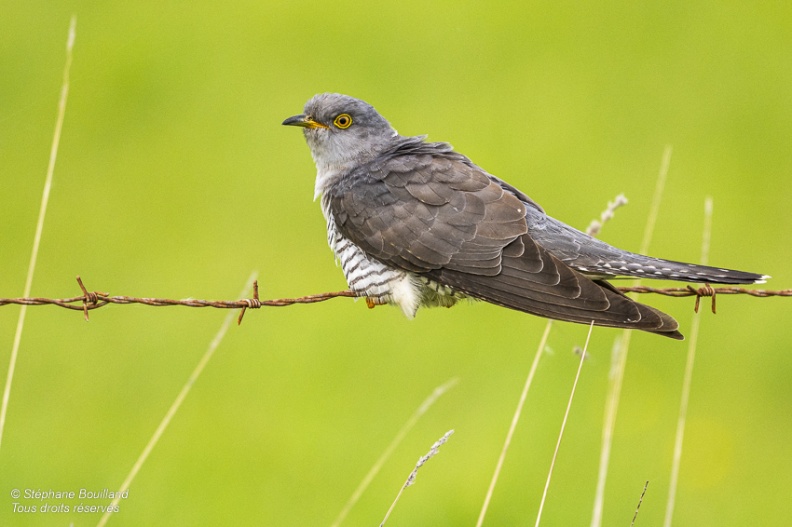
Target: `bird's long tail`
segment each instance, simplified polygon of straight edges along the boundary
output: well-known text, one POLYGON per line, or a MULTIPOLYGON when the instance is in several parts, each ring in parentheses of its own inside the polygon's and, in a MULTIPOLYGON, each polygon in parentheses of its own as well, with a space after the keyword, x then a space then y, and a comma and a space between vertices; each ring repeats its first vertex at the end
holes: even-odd
POLYGON ((535 223, 542 226, 531 231, 532 238, 567 265, 593 279, 610 279, 621 277, 646 278, 720 284, 746 284, 763 283, 770 277, 766 275, 710 266, 661 259, 622 250, 590 236, 548 216, 541 216, 535 223))
POLYGON ((630 253, 623 253, 618 260, 604 261, 583 265, 579 262, 575 262, 571 265, 581 272, 590 276, 610 279, 618 277, 626 277, 645 278, 720 284, 762 284, 771 276, 729 269, 661 259, 630 253))

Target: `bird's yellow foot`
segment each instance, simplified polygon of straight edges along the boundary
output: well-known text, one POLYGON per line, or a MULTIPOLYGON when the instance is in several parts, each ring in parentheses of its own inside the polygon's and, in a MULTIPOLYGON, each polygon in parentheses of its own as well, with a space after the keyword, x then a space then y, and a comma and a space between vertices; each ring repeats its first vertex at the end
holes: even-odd
POLYGON ((387 303, 379 299, 370 297, 366 297, 365 300, 367 305, 369 309, 373 309, 374 308, 378 305, 382 305, 387 303))

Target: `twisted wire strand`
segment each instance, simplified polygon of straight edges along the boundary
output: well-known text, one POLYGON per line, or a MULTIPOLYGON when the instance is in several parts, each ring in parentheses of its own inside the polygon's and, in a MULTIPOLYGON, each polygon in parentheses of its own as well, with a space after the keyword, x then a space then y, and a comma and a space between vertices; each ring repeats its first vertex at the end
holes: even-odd
MULTIPOLYGON (((88 292, 81 279, 76 277, 82 292, 80 296, 59 299, 39 297, 13 298, 0 298, 0 305, 26 305, 30 306, 53 305, 68 309, 83 311, 87 320, 88 311, 100 308, 110 304, 138 304, 150 306, 182 306, 199 308, 242 309, 239 319, 240 324, 246 308, 257 309, 261 307, 281 307, 299 304, 308 304, 317 303, 340 297, 358 297, 355 293, 348 290, 323 293, 292 298, 261 300, 258 296, 258 283, 254 287, 254 297, 250 299, 229 300, 175 299, 113 295, 98 291, 88 292)), ((623 293, 656 294, 674 297, 696 297, 696 311, 702 298, 712 298, 712 308, 715 313, 715 298, 720 295, 746 294, 755 297, 792 297, 792 289, 778 290, 749 289, 738 287, 713 287, 708 284, 696 288, 692 286, 668 288, 658 288, 642 286, 617 288, 623 293)))

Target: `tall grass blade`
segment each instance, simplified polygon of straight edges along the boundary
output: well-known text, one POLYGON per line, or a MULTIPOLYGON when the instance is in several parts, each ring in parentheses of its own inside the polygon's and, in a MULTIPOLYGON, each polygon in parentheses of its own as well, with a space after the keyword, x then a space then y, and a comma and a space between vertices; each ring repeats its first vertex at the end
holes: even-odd
MULTIPOLYGON (((76 33, 76 17, 72 16, 70 23, 66 49, 66 58, 63 75, 63 79, 58 107, 58 111, 45 181, 27 274, 23 296, 29 298, 36 265, 52 183, 68 96, 69 88, 69 76, 73 55, 73 50, 76 33)), ((10 396, 27 309, 27 305, 22 305, 20 311, 13 342, 2 400, 0 404, 0 446, 1 446, 7 415, 10 396)))

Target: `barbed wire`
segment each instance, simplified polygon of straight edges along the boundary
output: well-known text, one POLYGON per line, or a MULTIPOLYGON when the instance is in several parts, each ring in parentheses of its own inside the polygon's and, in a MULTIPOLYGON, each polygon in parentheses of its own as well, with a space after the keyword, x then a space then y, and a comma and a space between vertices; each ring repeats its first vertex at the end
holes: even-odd
POLYGON ((749 289, 738 287, 713 287, 709 284, 705 284, 697 288, 690 285, 685 287, 669 288, 655 288, 643 286, 625 287, 617 287, 623 293, 633 293, 646 294, 651 293, 674 297, 684 297, 695 296, 696 298, 694 309, 698 313, 701 298, 706 297, 712 297, 711 309, 713 313, 716 313, 716 299, 717 295, 724 295, 745 294, 756 297, 773 297, 775 296, 786 297, 792 296, 792 289, 778 290, 749 289))
MULTIPOLYGON (((256 309, 264 306, 271 307, 281 307, 299 304, 308 304, 317 303, 340 297, 359 297, 360 295, 348 290, 316 294, 293 298, 263 300, 259 298, 258 281, 254 282, 253 298, 234 300, 172 299, 113 295, 101 291, 88 292, 80 276, 77 281, 82 293, 80 296, 58 299, 38 297, 18 298, 0 298, 0 305, 26 305, 30 306, 53 305, 67 309, 83 311, 85 320, 89 319, 88 312, 111 304, 138 304, 152 306, 182 306, 199 308, 242 309, 237 321, 240 325, 247 308, 256 309)), ((792 289, 776 290, 749 289, 737 287, 712 287, 708 283, 698 288, 691 286, 672 288, 656 288, 641 286, 616 288, 623 293, 654 294, 675 297, 696 297, 695 309, 698 313, 700 300, 704 297, 712 297, 712 313, 716 312, 716 295, 746 294, 755 297, 792 296, 792 289)))
POLYGON ((356 297, 356 294, 348 290, 311 295, 295 298, 263 300, 259 299, 258 281, 254 281, 254 293, 252 299, 228 300, 173 299, 112 295, 108 293, 99 291, 89 292, 84 285, 80 276, 77 276, 77 281, 83 295, 67 298, 57 299, 37 297, 23 298, 0 298, 0 306, 13 304, 34 306, 43 305, 53 305, 68 309, 84 311, 84 318, 88 321, 88 311, 100 308, 110 304, 139 304, 151 306, 167 306, 206 307, 224 309, 242 309, 237 323, 241 322, 247 308, 257 309, 263 306, 278 307, 299 304, 307 304, 316 303, 339 297, 356 297))

